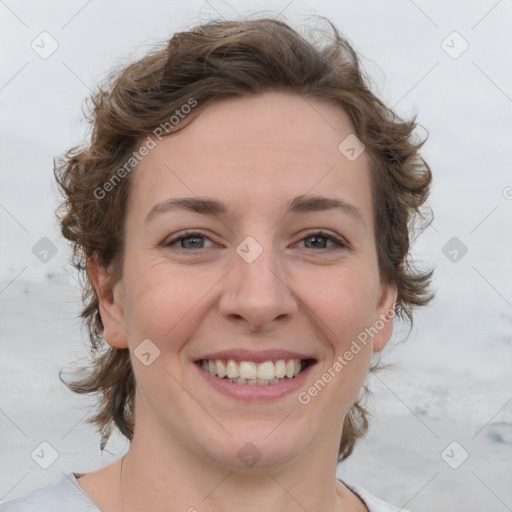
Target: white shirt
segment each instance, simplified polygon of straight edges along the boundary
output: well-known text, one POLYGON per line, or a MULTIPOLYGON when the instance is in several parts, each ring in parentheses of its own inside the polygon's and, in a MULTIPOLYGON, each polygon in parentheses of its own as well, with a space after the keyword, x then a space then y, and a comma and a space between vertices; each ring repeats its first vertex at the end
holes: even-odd
MULTIPOLYGON (((66 473, 55 483, 19 498, 0 504, 0 512, 102 512, 79 485, 73 473, 66 473)), ((400 509, 377 498, 361 487, 341 481, 361 498, 366 505, 370 512, 407 512, 406 510, 400 509)))

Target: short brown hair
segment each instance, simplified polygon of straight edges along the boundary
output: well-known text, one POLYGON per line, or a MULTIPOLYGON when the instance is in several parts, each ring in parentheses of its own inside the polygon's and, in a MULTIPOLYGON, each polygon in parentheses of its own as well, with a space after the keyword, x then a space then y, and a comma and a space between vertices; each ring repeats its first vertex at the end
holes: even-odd
MULTIPOLYGON (((371 162, 372 188, 379 270, 382 282, 396 285, 398 292, 394 313, 412 323, 413 308, 427 303, 432 297, 428 290, 432 272, 420 272, 410 262, 410 230, 415 220, 426 218, 422 207, 427 199, 431 178, 430 169, 418 152, 424 142, 412 142, 415 119, 403 122, 371 92, 367 78, 363 75, 356 52, 327 19, 328 30, 317 29, 318 38, 306 38, 282 21, 266 18, 231 21, 214 21, 174 35, 171 39, 138 61, 111 75, 92 97, 90 140, 87 145, 70 149, 55 165, 55 176, 63 193, 64 200, 57 211, 63 236, 71 242, 73 250, 72 261, 83 277, 83 309, 81 316, 88 329, 92 352, 92 365, 86 378, 65 384, 77 393, 99 393, 98 412, 89 421, 100 428, 103 449, 115 425, 130 441, 133 437, 135 382, 128 349, 118 349, 106 345, 102 337, 103 328, 97 295, 87 275, 87 260, 94 257, 102 266, 113 265, 112 285, 121 277, 126 206, 131 182, 126 163, 148 135, 154 135, 156 126, 166 126, 166 133, 171 134, 183 128, 216 99, 258 94, 271 90, 291 91, 306 98, 326 99, 342 107, 350 116, 358 138, 364 143, 371 162), (191 98, 196 102, 193 109, 174 124, 169 121, 191 98), (124 167, 123 179, 112 181, 124 167)), ((338 459, 343 460, 351 454, 356 441, 366 433, 368 426, 367 411, 362 404, 363 395, 369 390, 364 386, 360 395, 345 417, 338 459)))

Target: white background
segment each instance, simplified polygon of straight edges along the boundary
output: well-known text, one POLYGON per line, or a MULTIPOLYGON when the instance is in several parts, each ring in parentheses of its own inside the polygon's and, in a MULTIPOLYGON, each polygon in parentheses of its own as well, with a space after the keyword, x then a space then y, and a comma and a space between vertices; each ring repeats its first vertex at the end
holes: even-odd
POLYGON ((143 54, 151 45, 199 22, 222 16, 227 18, 265 9, 275 16, 279 11, 296 26, 312 13, 329 17, 359 50, 377 93, 403 117, 418 113, 418 121, 431 134, 423 152, 435 175, 431 203, 436 219, 415 244, 415 259, 436 268, 434 303, 419 314, 413 331, 407 342, 386 351, 384 360, 398 364, 372 380, 373 397, 370 405, 374 416, 369 433, 338 473, 344 480, 363 486, 382 499, 416 512, 447 510, 500 512, 512 509, 511 465, 512 461, 512 187, 511 145, 512 141, 512 4, 511 0, 445 1, 407 0, 383 1, 231 1, 62 1, 44 2, 7 0, 0 2, 0 73, 1 135, 0 164, 0 335, 0 501, 14 498, 58 479, 64 471, 91 471, 119 457, 126 445, 117 437, 100 454, 97 434, 84 421, 91 412, 89 400, 73 396, 58 380, 58 370, 86 354, 87 336, 79 330, 80 293, 73 268, 68 265, 69 250, 59 232, 53 213, 58 201, 51 159, 83 140, 87 128, 80 108, 90 89, 114 67, 143 54), (58 459, 45 471, 32 460, 30 453, 44 440, 58 451, 58 459), (49 32, 60 46, 48 59, 42 59, 30 46, 43 30, 49 32), (31 248, 43 237, 48 237, 59 250, 46 264, 38 260, 31 248), (455 236, 469 249, 457 262, 452 262, 441 250, 455 236), (458 469, 452 469, 440 455, 453 440, 461 446, 448 451, 452 464, 470 455, 458 469), (454 30, 470 45, 457 59, 447 54, 441 44, 453 46, 452 53, 463 47, 454 30))

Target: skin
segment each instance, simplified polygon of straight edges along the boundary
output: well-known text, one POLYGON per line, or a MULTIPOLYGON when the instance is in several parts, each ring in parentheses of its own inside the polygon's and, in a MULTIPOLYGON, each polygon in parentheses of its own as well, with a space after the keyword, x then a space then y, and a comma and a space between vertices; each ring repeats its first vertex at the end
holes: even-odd
POLYGON ((162 509, 162 504, 171 504, 174 510, 222 511, 227 509, 298 511, 366 511, 361 500, 334 477, 343 421, 366 377, 372 352, 381 351, 393 331, 390 320, 306 406, 298 402, 296 391, 275 400, 246 402, 221 394, 199 377, 193 361, 208 352, 239 348, 251 350, 286 349, 310 354, 317 360, 300 390, 307 390, 346 351, 361 332, 394 308, 396 288, 382 285, 378 270, 368 156, 364 153, 352 163, 337 149, 341 141, 355 130, 343 109, 326 101, 280 92, 269 92, 258 96, 221 100, 207 107, 189 126, 158 143, 133 172, 125 226, 126 235, 122 279, 111 289, 106 284, 111 268, 102 268, 90 259, 88 272, 98 293, 105 338, 111 346, 130 349, 137 384, 135 434, 123 464, 121 486, 119 461, 79 479, 80 485, 104 512, 162 509), (185 211, 165 212, 145 225, 144 219, 155 204, 170 198, 199 196, 225 201, 230 212, 211 216, 185 211), (289 200, 306 193, 341 199, 360 209, 362 220, 338 209, 284 215, 289 200), (249 264, 234 250, 249 235, 263 248, 263 254, 249 264), (132 352, 146 338, 159 348, 161 354, 147 367, 132 352), (237 453, 247 442, 254 443, 263 457, 250 469, 237 458, 237 453), (186 229, 200 230, 205 238, 181 240, 196 245, 163 244, 186 229), (314 245, 309 231, 315 228, 347 240, 348 249, 322 238, 314 245))

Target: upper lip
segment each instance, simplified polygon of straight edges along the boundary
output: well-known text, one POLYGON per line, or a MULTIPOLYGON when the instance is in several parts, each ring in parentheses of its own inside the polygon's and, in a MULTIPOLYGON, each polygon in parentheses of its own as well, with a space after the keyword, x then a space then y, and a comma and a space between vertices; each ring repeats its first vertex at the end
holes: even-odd
POLYGON ((230 350, 224 350, 205 354, 200 357, 195 359, 195 361, 208 360, 234 360, 235 362, 248 361, 259 363, 271 361, 297 359, 306 360, 315 360, 315 358, 307 354, 285 350, 277 349, 273 350, 253 351, 242 349, 234 349, 230 350))

